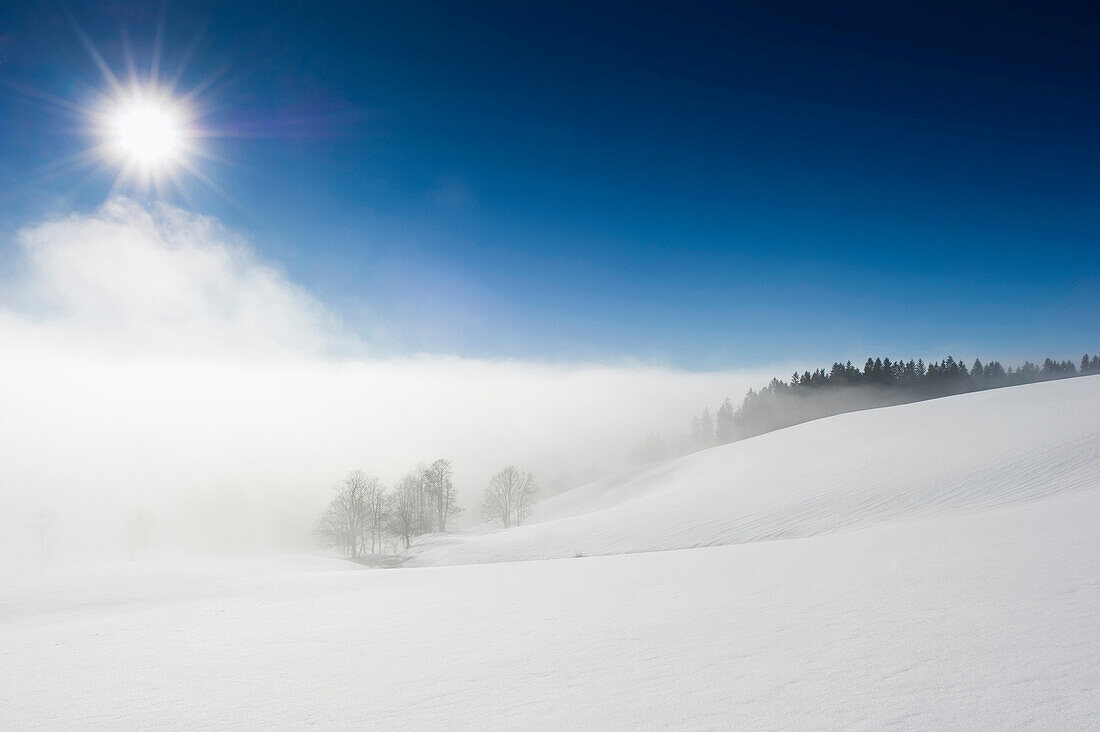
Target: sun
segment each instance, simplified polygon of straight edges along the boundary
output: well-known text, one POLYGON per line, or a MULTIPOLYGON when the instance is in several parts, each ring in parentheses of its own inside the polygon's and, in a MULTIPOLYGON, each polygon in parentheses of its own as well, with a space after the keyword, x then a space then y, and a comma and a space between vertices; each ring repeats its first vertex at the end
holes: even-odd
POLYGON ((225 66, 200 79, 188 67, 190 51, 168 67, 162 53, 166 5, 161 2, 161 16, 155 25, 151 58, 144 65, 133 58, 127 44, 124 62, 127 74, 118 75, 83 29, 72 19, 74 31, 102 76, 101 83, 88 85, 79 98, 60 97, 43 90, 26 88, 28 99, 44 104, 72 122, 63 126, 83 139, 78 150, 44 165, 42 175, 52 177, 72 176, 87 172, 73 183, 79 189, 92 179, 114 177, 107 196, 119 194, 165 198, 179 196, 187 199, 196 189, 191 179, 236 205, 231 196, 204 171, 205 163, 224 164, 233 162, 224 156, 213 139, 243 136, 233 125, 221 130, 211 126, 211 115, 216 108, 225 120, 225 103, 215 105, 215 84, 226 71, 225 66), (195 81, 184 86, 185 77, 195 81))
POLYGON ((189 174, 212 186, 211 182, 197 169, 195 157, 208 157, 197 143, 204 134, 198 127, 192 99, 174 96, 169 88, 157 87, 155 83, 141 85, 134 83, 127 88, 117 84, 89 110, 92 130, 98 142, 91 152, 102 164, 117 171, 115 189, 123 187, 136 190, 151 190, 162 194, 173 188, 180 188, 184 176, 189 174))
POLYGON ((184 126, 180 116, 168 104, 140 100, 123 105, 111 114, 109 129, 113 144, 121 155, 139 167, 152 168, 170 163, 174 157, 180 153, 184 143, 184 126))
POLYGON ((183 103, 169 94, 151 87, 134 86, 122 93, 117 93, 104 100, 95 114, 101 155, 120 170, 121 177, 138 182, 148 182, 178 174, 178 168, 187 166, 187 158, 195 152, 193 141, 196 132, 191 126, 192 117, 183 103))

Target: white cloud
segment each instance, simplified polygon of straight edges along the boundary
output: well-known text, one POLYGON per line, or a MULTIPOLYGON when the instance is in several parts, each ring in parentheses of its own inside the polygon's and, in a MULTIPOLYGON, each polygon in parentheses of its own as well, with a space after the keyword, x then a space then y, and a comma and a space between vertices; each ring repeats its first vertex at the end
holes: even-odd
POLYGON ((126 198, 111 200, 92 215, 73 215, 61 220, 39 224, 20 233, 19 239, 25 259, 25 276, 17 294, 24 313, 36 314, 44 321, 74 337, 108 340, 123 348, 193 355, 201 353, 267 354, 276 351, 321 352, 349 338, 319 303, 291 282, 277 269, 258 260, 252 251, 215 220, 161 204, 150 209, 126 198))
POLYGON ((390 482, 422 460, 445 456, 454 460, 461 501, 473 515, 486 477, 510 461, 530 468, 547 483, 568 484, 621 468, 642 439, 655 431, 677 436, 693 412, 768 378, 771 374, 692 373, 650 366, 568 365, 431 356, 371 359, 335 316, 216 221, 163 205, 150 209, 121 198, 92 213, 32 226, 19 234, 25 258, 0 317, 0 516, 8 516, 6 552, 29 543, 34 514, 43 509, 57 513, 56 543, 75 553, 91 538, 106 546, 123 545, 126 519, 139 507, 151 514, 163 540, 195 545, 206 541, 254 548, 272 541, 305 542, 314 514, 327 498, 329 486, 353 468, 365 468, 390 482))

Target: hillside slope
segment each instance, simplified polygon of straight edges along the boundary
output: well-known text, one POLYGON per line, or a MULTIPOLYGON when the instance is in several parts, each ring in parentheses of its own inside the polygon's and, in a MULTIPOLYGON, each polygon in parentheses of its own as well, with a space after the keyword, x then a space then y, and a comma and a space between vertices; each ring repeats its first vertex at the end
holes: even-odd
POLYGON ((1086 491, 980 512, 799 539, 666 552, 416 569, 372 570, 333 560, 290 560, 285 557, 134 563, 99 569, 59 568, 48 573, 0 577, 0 729, 164 728, 491 729, 1092 729, 1100 709, 1100 554, 1095 550, 1100 491, 1086 491))
POLYGON ((1095 547, 1100 508, 1098 409, 1100 379, 1087 377, 831 418, 634 471, 546 501, 533 524, 514 530, 446 537, 422 546, 417 561, 466 565, 381 571, 329 558, 266 557, 144 561, 98 567, 60 566, 0 575, 0 729, 114 728, 629 729, 641 728, 926 729, 1018 728, 1092 729, 1100 709, 1100 556, 1095 547), (544 561, 502 561, 578 552, 615 554, 544 561), (654 552, 698 543, 725 546, 654 552))
POLYGON ((429 537, 411 553, 410 565, 463 564, 677 549, 804 537, 927 516, 966 512, 1100 486, 1100 377, 1094 376, 994 390, 835 416, 643 467, 574 489, 544 502, 524 526, 503 531, 486 526, 467 534, 429 537))

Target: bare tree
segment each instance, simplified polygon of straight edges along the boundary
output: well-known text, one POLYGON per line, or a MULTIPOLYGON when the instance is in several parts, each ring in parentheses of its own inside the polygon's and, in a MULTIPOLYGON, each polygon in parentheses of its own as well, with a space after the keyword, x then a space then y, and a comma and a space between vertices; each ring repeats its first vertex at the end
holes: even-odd
POLYGON ((423 481, 421 475, 415 473, 404 476, 395 486, 390 496, 390 507, 389 514, 390 526, 393 533, 401 538, 406 549, 410 546, 411 536, 418 531, 418 506, 421 499, 423 481))
POLYGON ((335 497, 319 518, 314 528, 314 536, 317 542, 322 545, 339 549, 344 555, 350 558, 357 558, 359 551, 358 530, 344 503, 335 497))
POLYGON ((148 547, 150 538, 150 519, 144 510, 137 508, 127 523, 127 535, 131 559, 144 553, 148 547))
POLYGON ((366 492, 372 480, 377 481, 361 471, 354 471, 334 487, 337 493, 319 519, 313 534, 319 542, 326 546, 337 547, 349 557, 354 559, 360 555, 362 540, 366 523, 366 492))
POLYGON ((416 535, 433 532, 435 524, 434 502, 430 492, 428 474, 429 468, 422 462, 417 465, 414 473, 417 483, 415 491, 414 510, 415 516, 411 533, 416 535))
POLYGON ((447 519, 461 512, 455 501, 456 497, 452 480, 453 470, 451 462, 445 459, 435 460, 423 473, 426 486, 427 494, 431 499, 436 513, 436 528, 440 531, 446 531, 446 525, 447 519))
POLYGON ((56 521, 56 514, 50 510, 40 510, 34 515, 32 526, 40 558, 43 560, 49 559, 52 540, 53 527, 56 521))
POLYGON ((386 527, 388 510, 388 497, 382 484, 377 478, 372 476, 367 478, 363 491, 364 513, 364 521, 362 525, 362 533, 363 551, 366 552, 366 543, 369 536, 370 554, 381 553, 383 544, 382 539, 383 532, 386 527))
POLYGON ((486 490, 483 511, 488 520, 500 520, 505 528, 518 525, 529 516, 534 506, 537 487, 530 472, 524 473, 513 466, 507 466, 491 478, 486 490))
POLYGON ((529 471, 523 475, 517 488, 517 499, 515 502, 515 525, 519 525, 530 516, 533 511, 537 501, 538 487, 534 480, 532 473, 529 471))

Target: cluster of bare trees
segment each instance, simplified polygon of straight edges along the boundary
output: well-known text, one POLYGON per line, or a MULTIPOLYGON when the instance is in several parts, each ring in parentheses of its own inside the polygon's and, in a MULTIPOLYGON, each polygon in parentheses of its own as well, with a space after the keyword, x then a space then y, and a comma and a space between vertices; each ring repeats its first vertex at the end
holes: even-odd
MULTIPOLYGON (((401 477, 392 487, 388 488, 377 478, 362 471, 354 471, 334 487, 336 493, 316 524, 314 534, 319 543, 339 550, 352 559, 372 554, 399 553, 402 547, 408 549, 414 536, 447 529, 448 520, 462 511, 456 503, 452 464, 449 460, 441 459, 401 477)), ((500 521, 505 528, 518 525, 530 515, 535 503, 537 487, 531 473, 507 466, 491 478, 486 489, 483 511, 487 520, 500 521)))
POLYGON ((386 548, 396 554, 402 544, 406 549, 414 536, 435 531, 446 531, 448 519, 462 512, 456 503, 452 463, 442 458, 427 466, 404 476, 389 490, 378 478, 355 470, 335 486, 336 494, 318 521, 314 531, 315 536, 322 545, 338 548, 348 557, 356 558, 369 554, 385 553, 386 548))

